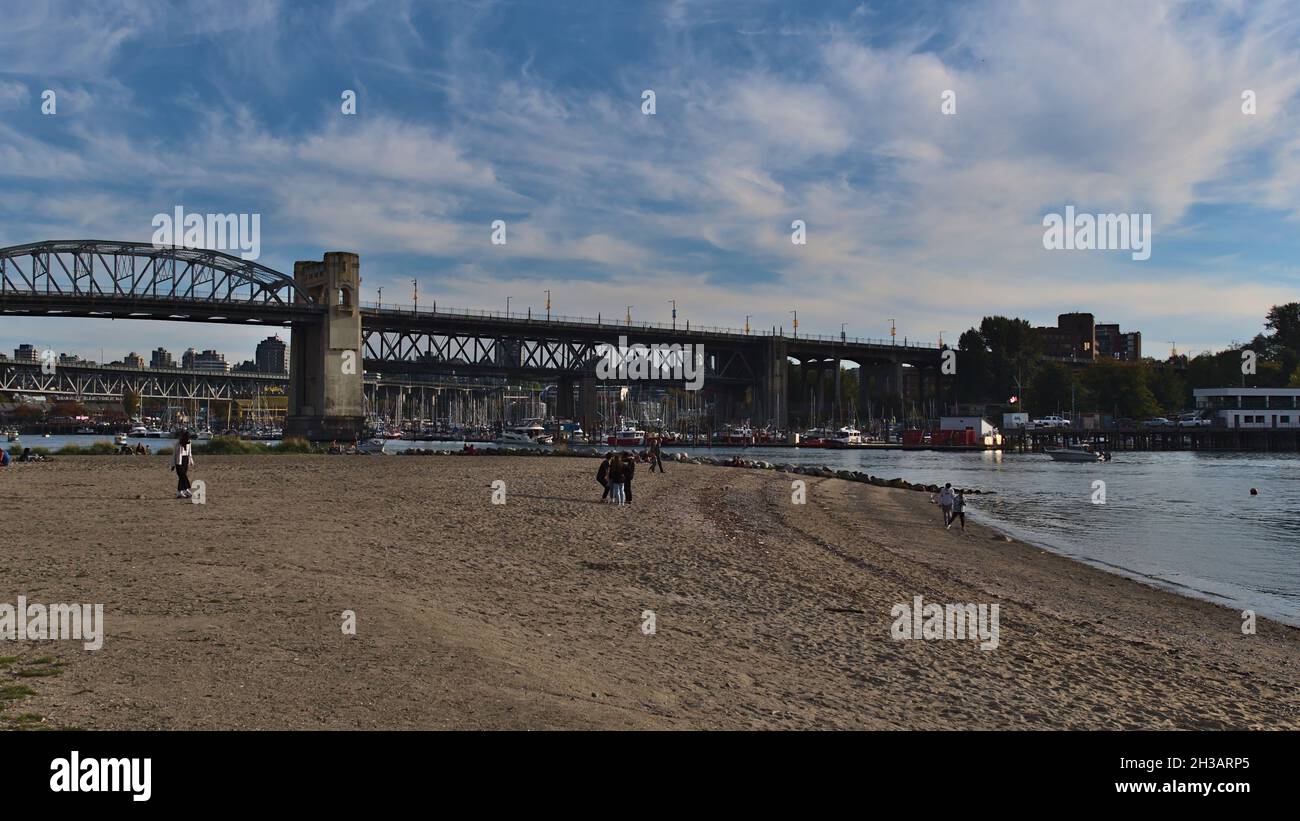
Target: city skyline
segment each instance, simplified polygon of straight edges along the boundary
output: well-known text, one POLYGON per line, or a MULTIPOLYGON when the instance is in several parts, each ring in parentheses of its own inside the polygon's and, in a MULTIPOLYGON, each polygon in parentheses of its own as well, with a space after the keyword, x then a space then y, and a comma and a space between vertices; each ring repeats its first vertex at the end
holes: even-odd
MULTIPOLYGON (((789 328, 792 310, 806 332, 884 337, 893 318, 901 336, 932 341, 1000 313, 1043 325, 1062 312, 1086 310, 1187 350, 1217 350, 1254 337, 1268 308, 1293 298, 1300 194, 1298 23, 1282 3, 1257 3, 1248 18, 1230 7, 1113 7, 1132 23, 1116 30, 1109 16, 998 1, 965 5, 832 3, 795 12, 778 4, 659 3, 625 9, 586 4, 564 9, 486 2, 374 15, 347 5, 309 16, 275 4, 233 4, 250 13, 219 16, 114 4, 18 9, 0 39, 8 64, 0 76, 0 175, 11 195, 0 205, 0 244, 80 237, 150 241, 156 215, 174 212, 260 214, 262 263, 282 271, 331 249, 361 254, 362 300, 409 305, 418 286, 421 304, 544 312, 548 295, 557 314, 668 320, 672 310, 698 324, 789 328), (1121 251, 1046 250, 1043 219, 1077 207, 1082 212, 1143 214, 1151 219, 1150 259, 1121 251), (57 93, 57 112, 41 113, 46 89, 57 93), (806 226, 806 243, 791 242, 795 222, 806 226), (491 241, 497 219, 506 227, 504 245, 491 241)), ((100 320, 5 318, 0 347, 38 339, 95 351, 108 330, 100 320)), ((125 347, 180 346, 190 332, 178 325, 152 323, 112 328, 125 347)), ((220 349, 251 347, 260 330, 221 326, 207 344, 220 349)))
POLYGON ((244 359, 238 356, 231 358, 225 352, 212 348, 190 345, 177 356, 165 346, 159 345, 142 353, 133 348, 115 356, 110 354, 108 348, 101 348, 96 355, 61 349, 57 346, 42 346, 27 342, 21 342, 14 346, 12 358, 0 348, 0 360, 36 362, 45 350, 50 350, 60 363, 77 361, 93 364, 120 364, 144 368, 185 368, 210 369, 218 361, 224 364, 226 370, 238 370, 247 365, 255 366, 251 369, 268 373, 288 373, 288 342, 276 333, 258 342, 250 358, 244 359), (194 356, 209 360, 195 365, 186 365, 186 360, 194 356), (139 360, 139 365, 132 365, 132 359, 139 360))

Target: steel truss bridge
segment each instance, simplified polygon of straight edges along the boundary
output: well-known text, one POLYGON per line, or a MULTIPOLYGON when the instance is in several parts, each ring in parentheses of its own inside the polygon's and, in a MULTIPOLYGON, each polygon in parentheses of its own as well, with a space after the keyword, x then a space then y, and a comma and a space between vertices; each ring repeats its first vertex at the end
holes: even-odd
MULTIPOLYGON (((84 363, 59 365, 50 373, 40 363, 0 361, 0 394, 36 395, 58 400, 120 400, 127 392, 144 398, 174 401, 198 401, 249 400, 285 392, 291 378, 287 375, 233 371, 223 372, 188 369, 146 369, 117 365, 96 365, 84 363)), ((517 386, 495 381, 449 381, 445 379, 423 379, 412 376, 367 374, 364 380, 365 394, 371 398, 382 392, 427 390, 432 391, 480 391, 523 390, 517 386)))
MULTIPOLYGON (((862 365, 859 406, 864 406, 868 391, 901 399, 905 390, 904 365, 938 391, 940 351, 934 344, 896 345, 893 340, 757 333, 736 329, 590 319, 447 309, 414 309, 361 305, 361 356, 365 371, 408 378, 414 375, 556 381, 564 395, 577 385, 583 406, 594 402, 594 382, 602 345, 615 345, 625 336, 630 344, 696 346, 704 355, 705 390, 721 400, 721 417, 743 413, 756 420, 783 422, 793 404, 802 402, 803 388, 790 382, 789 359, 797 360, 805 377, 810 369, 838 372, 841 360, 862 365)), ((300 328, 325 323, 340 303, 324 304, 319 294, 282 272, 217 251, 100 240, 58 240, 0 249, 0 316, 59 316, 208 322, 300 328)), ((123 388, 163 398, 229 398, 285 378, 254 374, 146 371, 62 367, 49 377, 21 367, 6 367, 0 390, 71 395, 120 395, 123 388)))

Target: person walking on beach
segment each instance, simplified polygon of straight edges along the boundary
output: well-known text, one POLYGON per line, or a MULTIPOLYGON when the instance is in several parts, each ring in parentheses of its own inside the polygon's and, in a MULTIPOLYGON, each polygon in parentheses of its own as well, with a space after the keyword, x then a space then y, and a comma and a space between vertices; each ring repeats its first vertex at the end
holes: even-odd
POLYGON ((188 473, 189 468, 193 466, 192 450, 188 431, 182 431, 179 436, 173 460, 172 469, 176 472, 178 480, 176 498, 190 498, 191 494, 188 473))
POLYGON ((945 483, 944 487, 940 490, 938 497, 938 501, 942 511, 945 529, 951 522, 952 512, 954 500, 954 494, 950 483, 945 483))
POLYGON ((622 485, 624 498, 624 503, 628 505, 632 505, 632 483, 635 471, 635 459, 631 454, 627 454, 627 459, 625 460, 622 485))
POLYGON ((612 503, 616 505, 622 505, 624 493, 624 475, 625 465, 620 454, 614 453, 611 458, 608 474, 607 474, 612 503))
POLYGON ((611 486, 608 477, 610 471, 612 452, 607 452, 604 457, 598 469, 596 476, 596 480, 604 488, 601 500, 602 502, 610 498, 611 492, 611 486))
POLYGON ((961 530, 964 534, 965 528, 964 501, 964 496, 960 490, 956 490, 953 499, 952 512, 947 527, 950 529, 952 522, 960 518, 961 530))
POLYGON ((650 472, 654 472, 656 467, 661 474, 665 472, 661 460, 661 439, 657 438, 652 441, 650 453, 651 461, 651 465, 650 472))

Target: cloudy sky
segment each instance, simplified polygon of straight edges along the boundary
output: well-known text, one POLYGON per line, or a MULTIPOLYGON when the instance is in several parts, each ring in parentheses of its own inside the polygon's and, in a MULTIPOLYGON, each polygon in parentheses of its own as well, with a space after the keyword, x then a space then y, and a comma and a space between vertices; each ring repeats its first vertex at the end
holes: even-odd
MULTIPOLYGON (((227 1, 168 3, 7 4, 0 53, 0 246, 53 239, 151 240, 155 213, 260 213, 262 263, 284 270, 331 249, 361 254, 364 300, 410 302, 411 279, 419 280, 420 302, 488 309, 543 310, 548 288, 557 314, 618 316, 667 321, 675 298, 681 318, 705 325, 787 327, 795 309, 803 331, 883 337, 896 318, 899 338, 950 338, 992 312, 1052 325, 1058 312, 1083 310, 1143 333, 1146 353, 1214 349, 1254 336, 1270 304, 1300 299, 1300 9, 1284 2, 825 2, 400 2, 280 3, 227 1), (1154 231, 1151 259, 1136 262, 1128 252, 1046 250, 1042 219, 1070 205, 1090 213, 1150 213, 1154 231), (507 244, 491 244, 491 222, 507 222, 507 244), (807 223, 807 244, 791 243, 792 221, 807 223), (56 91, 57 114, 40 113, 45 89, 56 91), (343 114, 341 94, 356 91, 357 113, 343 114), (655 114, 641 111, 644 90, 655 91, 655 114), (947 90, 955 94, 956 114, 940 110, 947 90), (1254 92, 1255 114, 1242 112, 1245 90, 1254 92)), ((99 358, 157 346, 224 349, 232 360, 249 358, 262 330, 206 325, 0 318, 0 349, 27 342, 99 358)))

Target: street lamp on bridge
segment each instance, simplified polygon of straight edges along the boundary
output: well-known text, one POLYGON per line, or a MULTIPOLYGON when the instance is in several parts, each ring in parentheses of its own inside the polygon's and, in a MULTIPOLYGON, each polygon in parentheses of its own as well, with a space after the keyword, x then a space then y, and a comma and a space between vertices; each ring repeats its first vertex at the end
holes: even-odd
POLYGON ((511 296, 507 296, 506 301, 506 306, 505 317, 509 319, 510 313, 510 303, 513 297, 511 296))
POLYGON ((797 310, 788 311, 793 314, 793 338, 797 338, 798 321, 797 320, 797 310))
POLYGON ((846 344, 846 333, 845 329, 847 323, 841 323, 841 342, 846 344))
POLYGON ((629 305, 626 309, 626 323, 629 327, 631 323, 631 319, 630 312, 631 308, 636 306, 629 305))
POLYGON ((675 331, 675 324, 677 316, 677 308, 675 299, 668 299, 672 306, 672 327, 675 331))
POLYGON ((412 279, 411 281, 413 288, 413 312, 418 310, 418 279, 412 279))
POLYGON ((891 324, 891 345, 895 343, 896 332, 895 319, 891 317, 889 320, 891 324))
POLYGON ((752 317, 752 315, 746 315, 745 320, 745 332, 747 336, 750 332, 750 326, 749 321, 752 317))
POLYGON ((551 302, 551 291, 552 290, 548 289, 545 291, 546 295, 546 301, 547 321, 550 322, 551 302))

